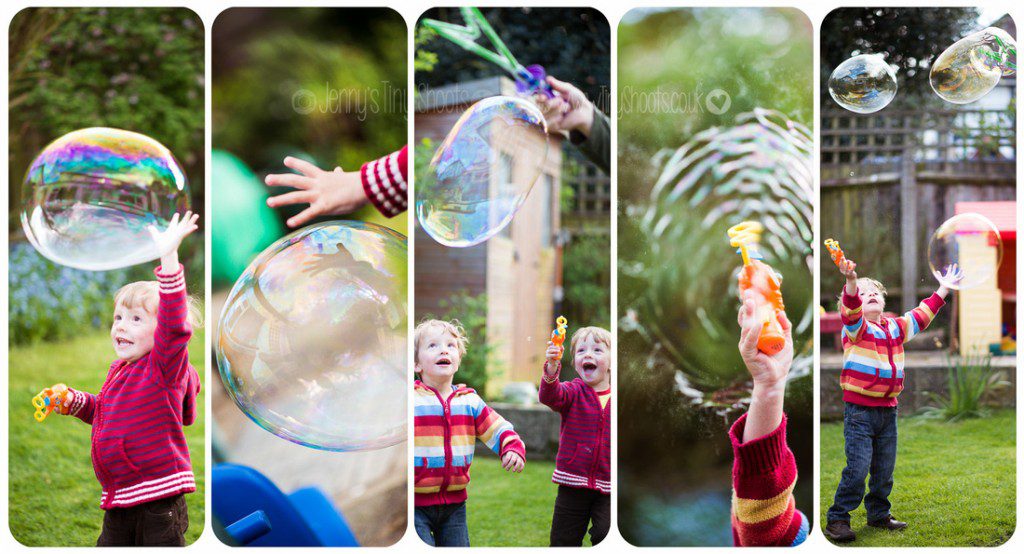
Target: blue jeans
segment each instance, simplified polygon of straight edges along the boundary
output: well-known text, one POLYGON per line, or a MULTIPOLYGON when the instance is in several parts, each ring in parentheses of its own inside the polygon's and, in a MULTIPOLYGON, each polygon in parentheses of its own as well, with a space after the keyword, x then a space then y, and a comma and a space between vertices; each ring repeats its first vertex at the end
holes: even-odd
POLYGON ((827 521, 850 521, 850 513, 858 507, 863 500, 869 522, 884 520, 890 516, 891 505, 888 499, 892 489, 897 449, 897 421, 898 407, 870 407, 846 403, 844 414, 844 434, 847 463, 834 498, 834 502, 827 514, 827 521), (869 476, 868 493, 865 498, 865 479, 869 476))
POLYGON ((423 542, 430 546, 447 547, 470 547, 466 514, 466 508, 465 501, 457 504, 416 507, 414 511, 414 523, 417 534, 423 542))

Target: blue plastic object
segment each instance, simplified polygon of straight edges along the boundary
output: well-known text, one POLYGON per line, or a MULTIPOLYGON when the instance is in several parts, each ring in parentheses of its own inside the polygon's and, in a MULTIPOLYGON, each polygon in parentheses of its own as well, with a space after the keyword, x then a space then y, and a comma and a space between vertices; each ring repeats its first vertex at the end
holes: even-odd
POLYGON ((212 505, 214 517, 223 524, 228 535, 240 546, 328 546, 333 547, 358 546, 356 539, 342 516, 322 491, 315 487, 302 488, 287 496, 264 475, 250 467, 233 464, 219 464, 212 469, 213 492, 212 505))

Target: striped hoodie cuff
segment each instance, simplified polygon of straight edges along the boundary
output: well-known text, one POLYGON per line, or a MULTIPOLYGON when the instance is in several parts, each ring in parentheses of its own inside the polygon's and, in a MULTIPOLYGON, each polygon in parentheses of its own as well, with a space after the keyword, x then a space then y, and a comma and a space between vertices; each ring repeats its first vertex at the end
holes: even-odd
POLYGON ((365 163, 361 168, 360 175, 364 192, 369 201, 386 217, 393 217, 405 211, 408 207, 407 164, 407 148, 376 160, 365 163))
POLYGON ((545 361, 542 378, 545 382, 550 384, 558 382, 560 373, 561 365, 560 361, 555 362, 555 370, 553 375, 548 373, 549 362, 545 361))
POLYGON ((753 476, 780 473, 784 473, 788 469, 782 464, 792 460, 792 455, 786 443, 786 432, 787 418, 784 413, 781 423, 773 432, 743 444, 742 437, 746 422, 747 414, 743 414, 734 424, 728 432, 734 453, 734 477, 753 476))
POLYGON ((185 290, 184 268, 179 262, 179 266, 176 271, 169 273, 165 273, 162 266, 158 267, 154 272, 159 283, 160 293, 165 294, 171 294, 183 291, 185 290))

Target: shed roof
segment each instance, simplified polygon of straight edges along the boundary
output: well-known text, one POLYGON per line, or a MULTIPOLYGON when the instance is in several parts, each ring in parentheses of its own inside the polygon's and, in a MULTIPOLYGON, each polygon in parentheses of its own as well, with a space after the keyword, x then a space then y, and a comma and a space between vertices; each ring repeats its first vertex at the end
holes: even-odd
POLYGON ((955 211, 957 215, 971 212, 978 213, 988 218, 995 225, 1003 239, 1016 239, 1016 201, 977 201, 975 202, 956 202, 955 211))

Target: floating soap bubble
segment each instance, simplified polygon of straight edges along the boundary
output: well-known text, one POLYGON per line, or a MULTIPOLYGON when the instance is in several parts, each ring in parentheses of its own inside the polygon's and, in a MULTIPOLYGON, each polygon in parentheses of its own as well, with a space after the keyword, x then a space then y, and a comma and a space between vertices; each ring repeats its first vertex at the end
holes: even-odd
POLYGON ((986 285, 997 287, 994 278, 1002 260, 1003 246, 999 231, 991 220, 980 214, 974 213, 957 214, 946 221, 933 233, 928 246, 928 257, 932 275, 942 284, 952 289, 964 290, 986 285), (961 273, 963 278, 958 282, 944 277, 947 271, 954 263, 961 273))
POLYGON ((620 253, 627 249, 636 263, 620 263, 620 299, 627 312, 618 329, 638 333, 645 339, 649 365, 675 372, 677 388, 699 406, 732 407, 749 397, 749 376, 735 347, 739 336, 737 274, 742 260, 722 246, 729 226, 752 219, 765 226, 759 250, 765 261, 784 277, 783 293, 789 317, 793 323, 796 358, 790 378, 808 375, 811 368, 813 305, 812 284, 813 198, 812 134, 807 128, 776 112, 761 109, 738 116, 733 126, 703 130, 677 150, 659 155, 660 172, 647 205, 631 207, 620 219, 620 253))
POLYGON ((340 221, 309 226, 284 237, 262 252, 235 283, 223 307, 215 342, 219 371, 226 390, 242 411, 263 428, 287 440, 313 448, 337 451, 367 450, 390 446, 406 441, 407 358, 407 245, 405 236, 371 223, 340 221))
POLYGON ((158 142, 142 134, 111 128, 88 128, 69 133, 50 143, 33 161, 24 178, 21 220, 27 238, 40 253, 54 262, 84 270, 109 270, 151 261, 160 256, 147 228, 150 224, 164 229, 175 212, 184 213, 189 207, 189 192, 186 177, 170 151, 158 142))
POLYGON ((1002 29, 990 27, 961 39, 948 48, 937 57, 931 68, 929 78, 932 89, 944 100, 957 104, 964 104, 976 101, 983 97, 997 85, 1001 77, 1016 74, 1016 47, 1014 39, 1002 29))
POLYGON ((466 247, 478 244, 494 236, 510 223, 515 214, 522 205, 543 168, 548 149, 546 127, 543 116, 533 103, 519 98, 499 96, 485 99, 473 105, 461 116, 435 154, 425 175, 417 175, 416 192, 416 207, 418 220, 425 231, 438 242, 447 246, 466 247))
POLYGON ((829 92, 834 101, 847 110, 863 114, 874 113, 886 107, 895 96, 898 88, 895 72, 881 54, 863 54, 847 59, 835 68, 828 81, 829 92))

